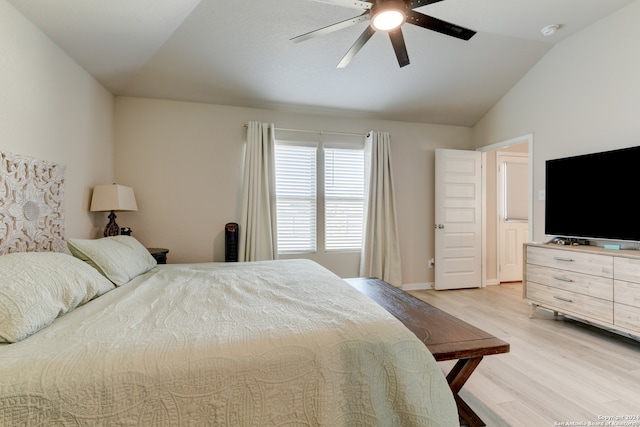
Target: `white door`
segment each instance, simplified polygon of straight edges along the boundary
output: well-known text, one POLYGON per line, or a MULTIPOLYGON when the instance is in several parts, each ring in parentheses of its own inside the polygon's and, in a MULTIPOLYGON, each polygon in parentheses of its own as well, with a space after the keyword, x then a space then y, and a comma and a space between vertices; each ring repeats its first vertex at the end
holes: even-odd
POLYGON ((482 261, 481 234, 482 230, 481 217, 482 196, 481 192, 481 153, 476 151, 437 149, 435 167, 435 290, 480 287, 482 261))
POLYGON ((500 282, 506 282, 521 281, 523 274, 523 244, 528 241, 528 154, 498 152, 496 157, 498 168, 498 249, 499 269, 498 274, 500 282))

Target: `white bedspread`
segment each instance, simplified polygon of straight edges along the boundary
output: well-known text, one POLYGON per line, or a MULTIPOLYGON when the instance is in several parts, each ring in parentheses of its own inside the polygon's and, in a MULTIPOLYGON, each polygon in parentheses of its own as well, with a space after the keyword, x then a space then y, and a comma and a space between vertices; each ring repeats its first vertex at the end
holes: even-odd
POLYGON ((442 372, 427 349, 395 318, 330 272, 308 260, 243 263, 220 263, 160 266, 68 314, 20 343, 0 345, 0 425, 139 426, 185 425, 198 426, 458 426, 456 406, 442 372))

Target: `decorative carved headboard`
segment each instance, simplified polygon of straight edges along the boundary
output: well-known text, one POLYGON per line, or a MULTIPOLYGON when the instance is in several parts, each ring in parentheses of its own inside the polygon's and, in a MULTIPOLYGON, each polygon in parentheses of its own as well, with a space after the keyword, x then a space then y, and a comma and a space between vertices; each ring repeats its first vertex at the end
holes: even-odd
POLYGON ((68 252, 64 237, 64 228, 63 195, 65 166, 33 158, 0 151, 0 255, 12 252, 45 251, 68 252))

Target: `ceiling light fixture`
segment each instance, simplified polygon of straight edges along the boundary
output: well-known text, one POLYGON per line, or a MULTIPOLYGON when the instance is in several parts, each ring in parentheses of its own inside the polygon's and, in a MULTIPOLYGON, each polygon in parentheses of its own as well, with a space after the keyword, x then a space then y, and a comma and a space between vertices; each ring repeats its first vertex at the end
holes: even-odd
POLYGON ((384 31, 391 31, 401 26, 405 22, 406 16, 406 6, 404 2, 400 0, 391 0, 375 4, 371 9, 371 25, 375 30, 384 31))
POLYGON ((559 25, 555 24, 554 24, 543 27, 541 30, 542 35, 546 37, 548 37, 552 35, 559 29, 559 25))

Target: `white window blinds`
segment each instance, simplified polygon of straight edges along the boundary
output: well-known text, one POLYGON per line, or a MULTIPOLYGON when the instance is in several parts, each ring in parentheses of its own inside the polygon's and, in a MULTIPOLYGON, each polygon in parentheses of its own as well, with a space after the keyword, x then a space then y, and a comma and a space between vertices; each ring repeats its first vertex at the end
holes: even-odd
POLYGON ((329 251, 360 250, 362 243, 364 199, 364 153, 362 149, 325 148, 324 156, 325 236, 325 249, 329 251))
POLYGON ((277 218, 277 231, 278 253, 316 252, 316 188, 317 184, 316 175, 316 155, 317 151, 315 147, 291 145, 275 144, 277 218))
POLYGON ((364 199, 364 152, 362 147, 352 148, 339 148, 318 143, 277 142, 275 150, 276 175, 277 240, 278 244, 278 253, 284 254, 317 252, 317 246, 322 247, 324 251, 358 251, 362 247, 364 199))

